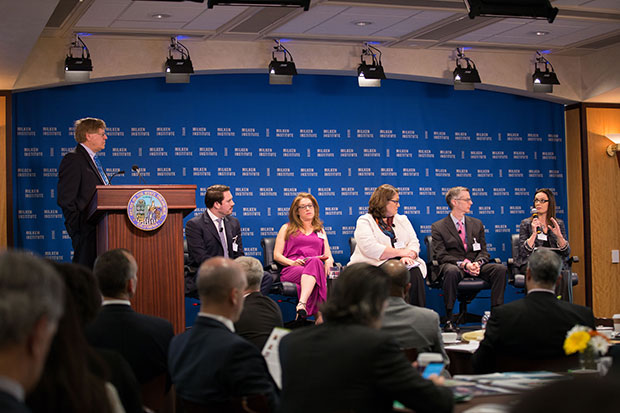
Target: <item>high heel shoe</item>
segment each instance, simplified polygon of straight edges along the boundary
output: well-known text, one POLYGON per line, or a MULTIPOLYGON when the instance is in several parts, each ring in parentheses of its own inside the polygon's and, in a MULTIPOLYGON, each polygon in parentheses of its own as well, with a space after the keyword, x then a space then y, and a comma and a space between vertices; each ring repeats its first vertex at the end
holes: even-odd
POLYGON ((307 316, 306 303, 299 301, 296 307, 296 314, 297 312, 296 321, 299 317, 300 318, 304 319, 308 317, 307 316))

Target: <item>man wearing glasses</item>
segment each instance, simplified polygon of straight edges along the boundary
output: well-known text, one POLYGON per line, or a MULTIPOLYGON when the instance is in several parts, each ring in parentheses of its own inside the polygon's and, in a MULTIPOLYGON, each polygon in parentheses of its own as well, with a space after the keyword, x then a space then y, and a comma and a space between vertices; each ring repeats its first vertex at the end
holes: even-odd
POLYGON ((457 284, 466 276, 479 277, 491 284, 491 307, 503 304, 507 268, 503 264, 489 263, 490 257, 486 247, 484 226, 480 220, 467 216, 473 203, 468 189, 464 187, 455 187, 448 190, 446 194, 446 201, 451 209, 450 215, 432 224, 431 228, 433 245, 434 257, 440 264, 439 277, 443 279, 444 302, 446 309, 447 321, 444 331, 455 330, 455 320, 452 314, 457 295, 457 284))
POLYGON ((59 167, 59 177, 57 191, 57 201, 63 212, 65 219, 65 226, 71 239, 74 252, 73 262, 92 268, 96 257, 96 225, 87 221, 87 207, 96 190, 96 185, 109 185, 109 180, 96 154, 105 148, 107 137, 105 131, 106 125, 103 120, 95 118, 83 118, 75 122, 74 136, 78 144, 75 149, 64 156, 59 167))

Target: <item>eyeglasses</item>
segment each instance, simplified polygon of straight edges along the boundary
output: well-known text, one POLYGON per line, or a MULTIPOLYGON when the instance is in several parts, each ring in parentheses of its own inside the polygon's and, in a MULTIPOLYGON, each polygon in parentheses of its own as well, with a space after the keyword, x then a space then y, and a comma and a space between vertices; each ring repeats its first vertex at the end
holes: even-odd
POLYGON ((106 132, 102 132, 104 133, 91 133, 91 134, 100 136, 104 137, 102 136, 106 136, 106 132))
POLYGON ((473 200, 470 198, 456 198, 455 200, 460 201, 462 201, 469 202, 473 200))
POLYGON ((298 206, 298 210, 310 210, 314 208, 313 204, 309 204, 307 205, 302 205, 298 206))
POLYGON ((399 205, 399 200, 389 200, 389 202, 393 202, 395 204, 399 205))
POLYGON ((547 199, 541 199, 535 198, 534 201, 534 203, 540 203, 545 204, 543 203, 547 203, 550 201, 547 199))

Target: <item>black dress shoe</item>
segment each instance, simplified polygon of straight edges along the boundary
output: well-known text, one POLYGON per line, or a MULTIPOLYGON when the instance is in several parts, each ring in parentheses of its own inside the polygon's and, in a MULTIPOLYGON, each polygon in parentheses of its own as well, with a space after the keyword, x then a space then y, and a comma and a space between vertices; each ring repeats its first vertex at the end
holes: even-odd
POLYGON ((451 322, 453 321, 448 320, 444 326, 443 328, 443 332, 457 332, 458 330, 458 328, 451 322))

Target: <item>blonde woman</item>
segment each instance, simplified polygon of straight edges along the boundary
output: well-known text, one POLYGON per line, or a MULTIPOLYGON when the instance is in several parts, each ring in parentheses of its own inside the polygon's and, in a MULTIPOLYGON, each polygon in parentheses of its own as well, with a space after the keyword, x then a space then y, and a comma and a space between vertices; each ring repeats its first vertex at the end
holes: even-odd
POLYGON ((285 267, 281 270, 281 280, 296 283, 299 300, 296 309, 298 316, 303 318, 314 314, 320 322, 319 304, 325 301, 327 297, 326 272, 334 263, 327 237, 322 222, 319 218, 319 207, 315 198, 310 193, 299 193, 293 201, 289 210, 289 222, 281 227, 277 236, 274 251, 274 260, 285 267))

